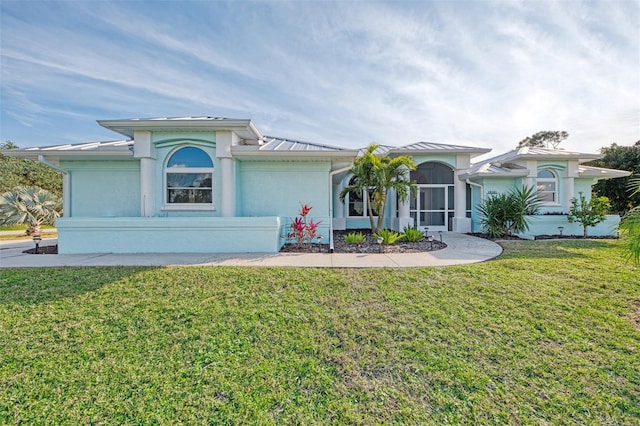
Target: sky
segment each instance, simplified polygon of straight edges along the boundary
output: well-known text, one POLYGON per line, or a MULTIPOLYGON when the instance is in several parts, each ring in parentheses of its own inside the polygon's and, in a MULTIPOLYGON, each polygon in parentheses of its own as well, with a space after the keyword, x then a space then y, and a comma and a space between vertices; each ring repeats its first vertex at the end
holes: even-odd
POLYGON ((526 137, 542 130, 566 130, 571 136, 559 146, 569 150, 594 153, 614 142, 626 146, 640 139, 640 1, 495 1, 396 1, 392 2, 324 1, 218 2, 211 1, 0 1, 0 141, 10 140, 22 147, 115 140, 122 136, 97 125, 99 119, 199 116, 250 118, 264 135, 359 149, 373 142, 396 147, 422 141, 492 148, 495 155, 511 149, 526 137))

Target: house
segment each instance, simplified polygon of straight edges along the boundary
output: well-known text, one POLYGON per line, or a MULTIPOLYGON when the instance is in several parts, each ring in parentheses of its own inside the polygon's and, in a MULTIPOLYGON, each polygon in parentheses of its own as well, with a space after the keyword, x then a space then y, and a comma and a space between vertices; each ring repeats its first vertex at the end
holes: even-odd
MULTIPOLYGON (((319 230, 325 241, 331 241, 332 230, 368 228, 366 199, 352 192, 342 203, 338 194, 350 181, 349 169, 360 151, 263 135, 251 120, 210 117, 175 118, 100 120, 100 125, 124 136, 122 140, 4 151, 8 155, 37 160, 62 172, 64 216, 57 221, 60 253, 210 252, 277 252, 285 242, 287 229, 303 203, 314 207, 309 216, 321 223, 319 230)), ((434 231, 470 232, 480 230, 476 207, 485 196, 521 185, 536 185, 540 196, 545 199, 545 212, 567 212, 571 197, 582 191, 589 197, 591 185, 598 180, 626 176, 626 172, 589 167, 581 164, 599 156, 556 150, 524 148, 475 164, 471 160, 489 152, 486 148, 421 142, 401 147, 380 146, 379 153, 390 155, 410 155, 418 166, 409 176, 418 186, 418 192, 405 203, 392 196, 386 212, 386 226, 398 230, 414 225, 434 231)), ((566 216, 558 216, 552 221, 541 215, 533 228, 538 233, 556 233, 556 221, 560 219, 569 232, 566 216)), ((612 234, 619 218, 612 216, 595 231, 599 234, 612 234)))

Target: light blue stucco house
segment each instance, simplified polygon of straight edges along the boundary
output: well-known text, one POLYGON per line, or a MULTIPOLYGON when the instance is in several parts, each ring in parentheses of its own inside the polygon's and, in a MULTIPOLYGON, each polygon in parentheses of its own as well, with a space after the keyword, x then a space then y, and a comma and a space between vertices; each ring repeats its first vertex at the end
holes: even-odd
MULTIPOLYGON (((263 135, 251 120, 210 117, 108 120, 98 121, 101 126, 125 136, 124 140, 12 150, 5 154, 39 161, 62 172, 64 216, 57 221, 60 253, 112 252, 116 253, 157 252, 277 252, 286 241, 287 229, 303 203, 313 206, 310 217, 321 223, 319 230, 324 242, 331 241, 332 230, 368 228, 365 201, 356 194, 349 194, 344 203, 339 200, 338 194, 350 181, 349 169, 360 150, 290 140, 263 135)), ((523 185, 536 186, 546 213, 567 213, 573 196, 581 192, 590 197, 591 187, 597 180, 626 176, 627 172, 584 166, 584 162, 596 159, 599 155, 538 148, 523 148, 474 164, 473 159, 491 150, 483 148, 421 142, 401 147, 380 146, 380 154, 411 156, 419 167, 409 174, 420 190, 406 202, 400 203, 393 195, 387 209, 387 227, 400 230, 409 224, 435 231, 471 232, 480 230, 476 208, 484 197, 523 185)), ((566 216, 542 215, 532 217, 531 234, 557 234, 557 226, 564 226, 564 234, 582 234, 579 225, 568 224, 566 216)), ((605 223, 590 231, 591 235, 612 235, 620 218, 611 215, 605 223)))

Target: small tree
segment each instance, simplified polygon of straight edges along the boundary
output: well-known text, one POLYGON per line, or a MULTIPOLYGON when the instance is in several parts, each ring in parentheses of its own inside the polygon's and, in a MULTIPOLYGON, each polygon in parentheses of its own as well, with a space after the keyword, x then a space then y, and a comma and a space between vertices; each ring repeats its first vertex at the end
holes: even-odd
POLYGON ((49 224, 53 225, 55 221, 60 215, 62 208, 60 199, 52 193, 46 190, 36 187, 17 187, 12 191, 6 192, 0 196, 0 225, 16 225, 25 224, 29 226, 30 235, 40 235, 40 226, 43 224, 49 224))
POLYGON ((340 200, 344 202, 346 195, 351 192, 360 193, 367 201, 368 213, 371 227, 373 234, 383 227, 388 193, 390 189, 395 190, 400 201, 406 201, 410 194, 411 190, 417 186, 409 180, 406 171, 415 170, 416 166, 413 160, 407 156, 390 157, 377 155, 375 152, 379 145, 371 144, 363 156, 356 159, 350 171, 355 177, 354 183, 343 189, 340 194, 340 200), (374 210, 378 214, 377 224, 374 220, 374 210))
POLYGON ((572 198, 570 211, 568 217, 568 221, 571 223, 580 223, 583 227, 583 235, 585 239, 588 236, 587 229, 590 226, 594 226, 605 220, 607 213, 611 206, 607 197, 593 197, 588 202, 581 191, 579 194, 580 195, 579 199, 572 198))
POLYGON ((541 131, 531 136, 525 138, 518 143, 518 148, 525 147, 549 147, 550 144, 555 150, 559 144, 566 139, 570 135, 565 131, 541 131))
POLYGON ((520 233, 528 230, 529 226, 526 216, 538 213, 540 203, 533 187, 528 187, 524 186, 519 189, 513 189, 509 192, 489 197, 482 202, 478 208, 481 216, 481 224, 487 233, 493 238, 497 238, 514 233, 520 233))

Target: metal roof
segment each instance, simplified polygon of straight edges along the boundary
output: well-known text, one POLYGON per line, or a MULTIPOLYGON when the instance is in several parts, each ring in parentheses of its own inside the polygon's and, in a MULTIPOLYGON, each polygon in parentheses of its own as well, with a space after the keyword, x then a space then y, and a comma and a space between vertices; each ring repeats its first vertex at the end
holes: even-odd
POLYGON ((632 173, 628 171, 619 170, 596 167, 590 166, 586 166, 580 165, 578 168, 581 176, 593 177, 602 179, 603 178, 613 178, 630 176, 632 173))
POLYGON ((453 145, 440 143, 430 142, 417 142, 412 144, 399 147, 392 149, 395 151, 445 151, 449 152, 458 151, 484 152, 490 152, 490 149, 484 148, 472 147, 460 145, 453 145))
POLYGON ((345 149, 343 148, 327 145, 288 139, 269 136, 265 136, 263 145, 260 146, 260 151, 345 151, 345 149))
POLYGON ((510 151, 504 154, 484 160, 480 163, 507 163, 519 160, 530 159, 546 160, 555 159, 565 160, 570 159, 578 159, 579 162, 585 162, 600 158, 603 156, 599 154, 594 154, 582 153, 560 149, 554 149, 531 147, 522 147, 510 151))
POLYGON ((75 144, 68 144, 51 146, 26 148, 25 151, 39 151, 44 153, 52 151, 85 150, 113 150, 111 151, 123 150, 122 147, 126 147, 126 149, 133 144, 133 140, 117 140, 115 141, 100 141, 75 144))

